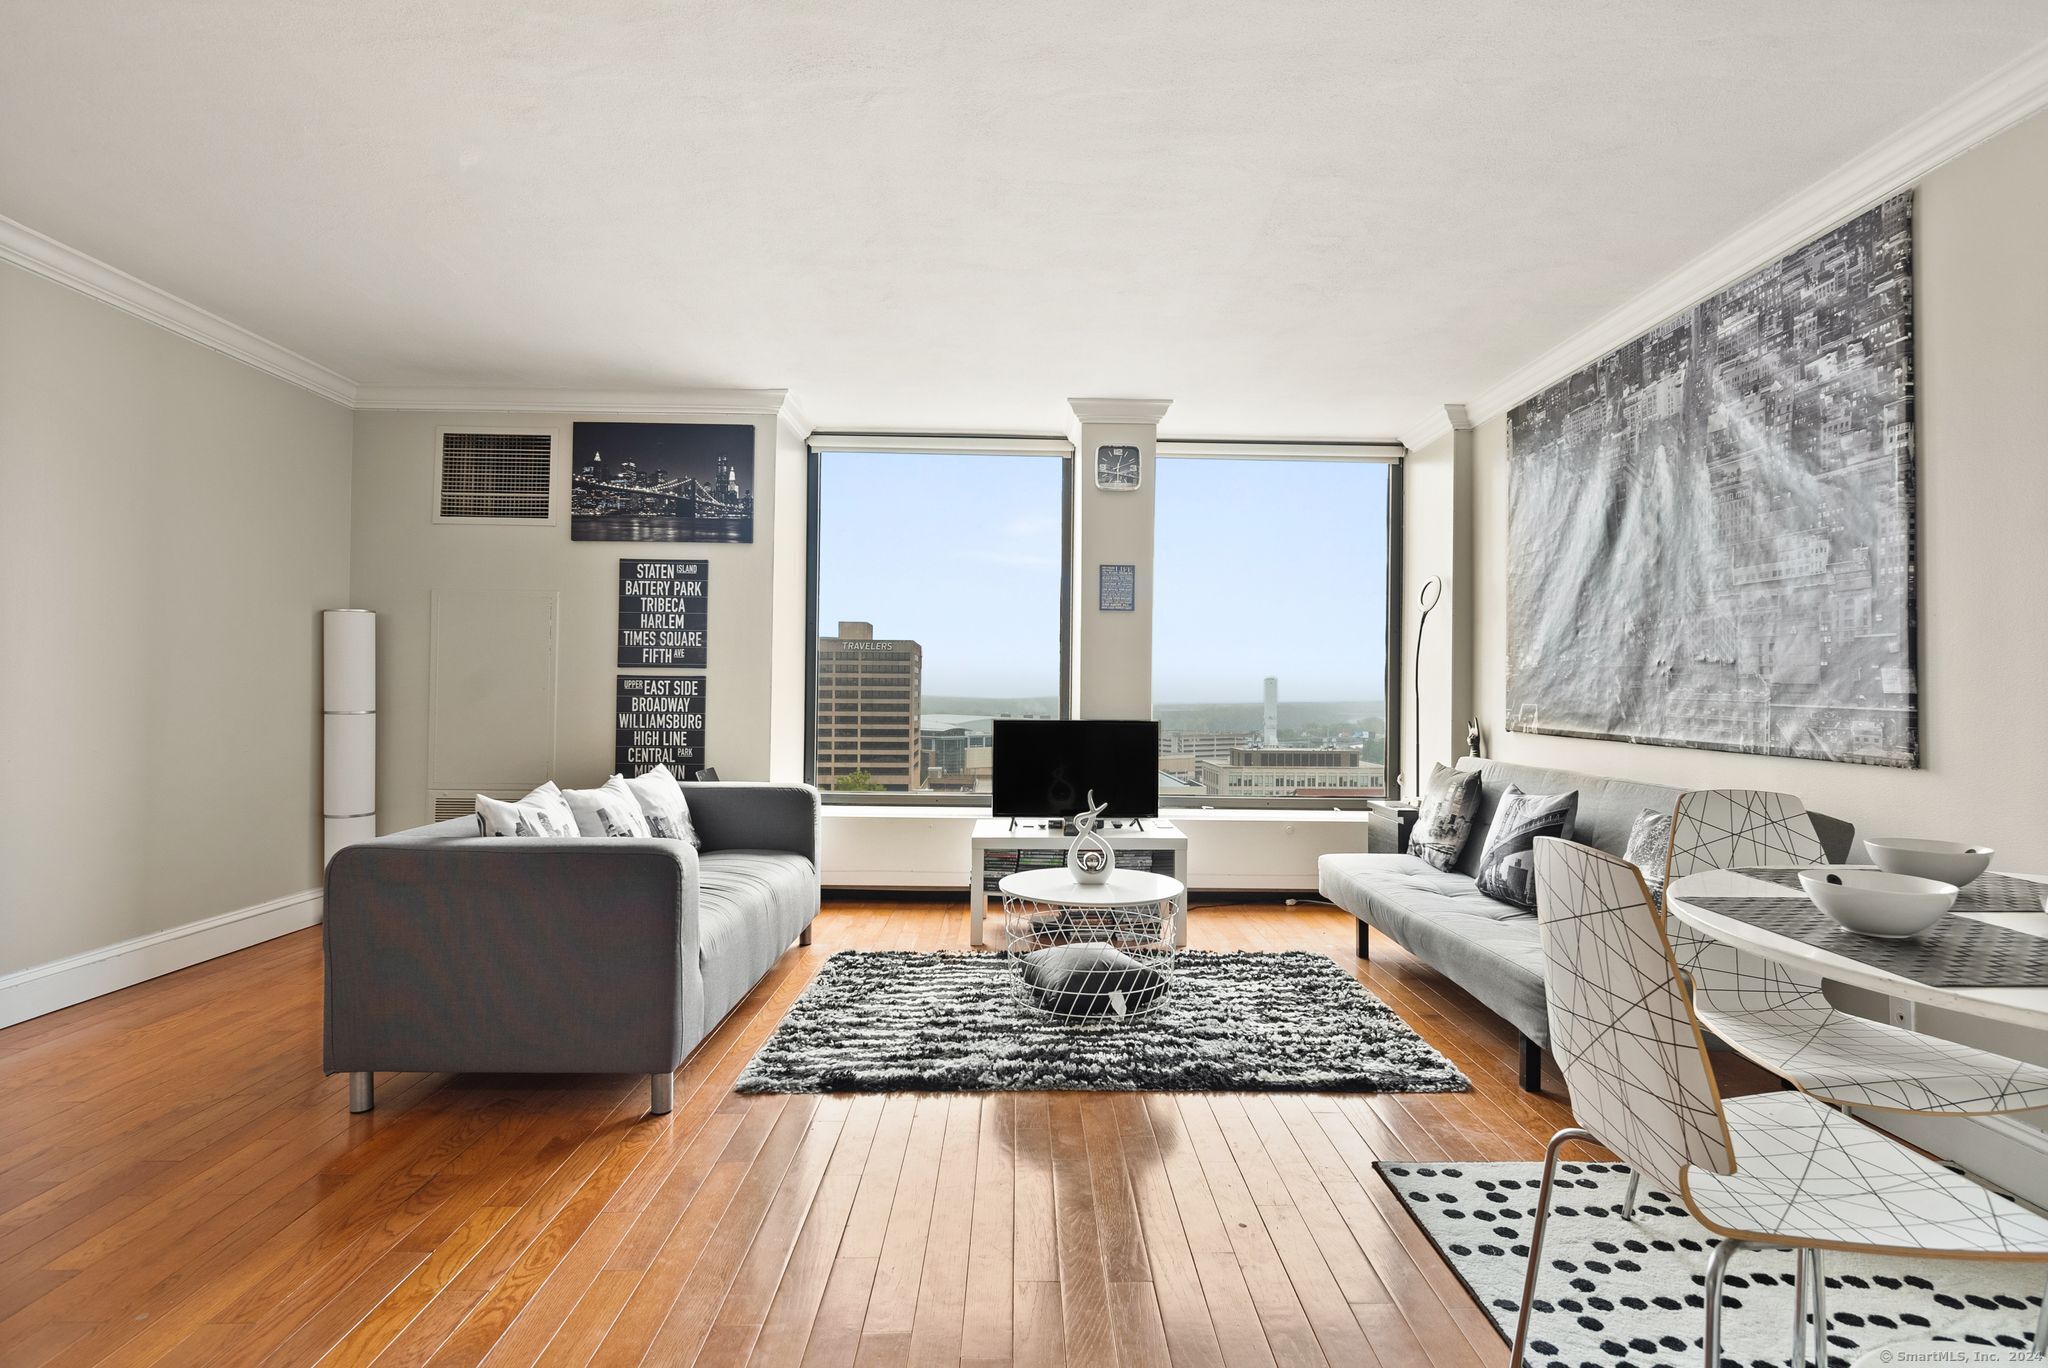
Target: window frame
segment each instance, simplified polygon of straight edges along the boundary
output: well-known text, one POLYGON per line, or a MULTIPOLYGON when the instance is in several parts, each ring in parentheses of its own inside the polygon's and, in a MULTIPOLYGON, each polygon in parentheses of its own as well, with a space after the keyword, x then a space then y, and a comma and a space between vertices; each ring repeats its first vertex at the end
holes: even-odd
MULTIPOLYGON (((1154 491, 1160 463, 1169 460, 1204 459, 1299 461, 1336 461, 1388 465, 1386 532, 1384 712, 1386 719, 1382 792, 1351 797, 1251 797, 1203 794, 1181 796, 1159 795, 1162 817, 1177 812, 1212 810, 1363 811, 1372 803, 1398 800, 1397 767, 1404 722, 1401 692, 1403 661, 1402 587, 1405 447, 1397 443, 1280 442, 1253 439, 1187 440, 1160 439, 1155 449, 1154 491)), ((1155 508, 1155 540, 1158 524, 1155 508)))
MULTIPOLYGON (((1015 456, 1060 461, 1061 539, 1059 589, 1058 718, 1072 717, 1072 686, 1075 460, 1073 445, 1064 438, 1024 434, 812 433, 806 442, 806 667, 804 769, 806 782, 817 786, 820 555, 822 540, 822 460, 826 454, 951 454, 963 456, 1015 456)), ((842 792, 819 787, 821 801, 827 805, 856 806, 944 807, 988 811, 992 806, 991 794, 915 792, 842 792)))

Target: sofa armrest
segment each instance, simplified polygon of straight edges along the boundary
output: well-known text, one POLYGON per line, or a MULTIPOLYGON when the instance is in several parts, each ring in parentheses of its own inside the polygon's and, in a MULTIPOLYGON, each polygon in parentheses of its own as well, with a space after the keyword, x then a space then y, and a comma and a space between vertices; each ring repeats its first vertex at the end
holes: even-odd
POLYGON ((459 824, 446 823, 342 850, 328 867, 325 913, 327 1071, 660 1072, 671 1070, 703 1030, 695 852, 685 842, 617 839, 491 839, 450 834, 459 824))
POLYGON ((820 802, 818 789, 809 785, 732 782, 682 783, 694 827, 705 851, 745 849, 786 851, 800 854, 817 866, 820 802))

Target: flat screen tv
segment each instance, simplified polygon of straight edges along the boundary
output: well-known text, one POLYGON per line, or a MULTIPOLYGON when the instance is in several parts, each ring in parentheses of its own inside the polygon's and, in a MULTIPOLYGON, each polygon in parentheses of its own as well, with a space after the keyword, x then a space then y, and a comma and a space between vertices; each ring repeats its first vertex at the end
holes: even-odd
POLYGON ((1091 788, 1098 803, 1108 803, 1106 818, 1155 818, 1158 813, 1158 724, 1154 721, 1089 720, 1076 721, 996 719, 993 725, 993 812, 995 816, 1069 818, 1085 809, 1091 788))

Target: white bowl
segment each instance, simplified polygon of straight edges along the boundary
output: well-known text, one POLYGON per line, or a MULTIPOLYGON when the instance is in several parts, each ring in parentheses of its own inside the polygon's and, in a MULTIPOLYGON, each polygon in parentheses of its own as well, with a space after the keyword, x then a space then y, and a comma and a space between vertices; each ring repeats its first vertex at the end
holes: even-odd
POLYGON ((1825 913, 1852 932, 1883 938, 1907 938, 1931 927, 1947 913, 1960 892, 1955 885, 1934 880, 1865 869, 1819 867, 1800 871, 1799 879, 1808 897, 1825 913))
POLYGON ((1944 882, 1962 888, 1986 871, 1995 853, 1991 848, 1943 841, 1905 838, 1864 838, 1873 861, 1883 871, 1944 882))

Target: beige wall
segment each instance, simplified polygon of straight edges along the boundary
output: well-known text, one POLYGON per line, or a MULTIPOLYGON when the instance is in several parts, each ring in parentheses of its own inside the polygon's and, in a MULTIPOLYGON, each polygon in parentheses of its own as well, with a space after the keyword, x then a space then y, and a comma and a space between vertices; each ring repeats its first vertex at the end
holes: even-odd
POLYGON ((1478 428, 1475 478, 1476 701, 1494 756, 1689 786, 1744 786, 1797 792, 1812 806, 1853 820, 1861 832, 1970 840, 1995 846, 2002 868, 2048 872, 2048 751, 2043 744, 2043 699, 2048 690, 2048 476, 2040 398, 2048 381, 2048 262, 2039 245, 2048 216, 2048 121, 2037 118, 1928 176, 1918 190, 1916 231, 1922 768, 1911 771, 1510 733, 1504 729, 1506 476, 1504 419, 1496 417, 1478 428))
POLYGON ((0 265, 0 746, 8 776, 0 806, 0 975, 303 891, 319 885, 319 610, 348 604, 351 416, 346 409, 39 277, 0 265))
MULTIPOLYGON (((1449 437, 1416 452, 1408 468, 1406 574, 1465 572, 1470 583, 1471 695, 1491 756, 1688 787, 1751 787, 1794 792, 1815 808, 1852 820, 1862 833, 1962 839, 1993 845, 2001 868, 2048 874, 2048 779, 2041 720, 2048 681, 2048 473, 2039 396, 2048 370, 2048 265, 2038 246, 2048 215, 2048 120, 2036 118, 1929 175, 1918 187, 1916 211, 1919 643, 1922 764, 1907 770, 1514 733, 1505 730, 1507 470, 1505 418, 1495 415, 1476 428, 1469 479, 1455 473, 1449 437), (1457 494, 1469 486, 1472 527, 1469 554, 1453 551, 1457 494)), ((2040 1121, 1889 1118, 1885 1125, 2038 1201, 2048 1201, 2040 1121)), ((2048 1063, 2048 1033, 2013 1030, 1929 1008, 1917 1013, 1919 1030, 2048 1063)), ((1438 667, 1424 669, 1424 762, 1444 744, 1433 689, 1456 689, 1438 667)), ((1829 995, 1850 1010, 1883 1017, 1884 1000, 1834 985, 1829 995)), ((1411 642, 1416 610, 1404 612, 1411 642)))
POLYGON ((804 547, 801 475, 793 486, 781 468, 801 456, 801 441, 778 448, 775 420, 757 415, 708 413, 694 420, 755 425, 755 540, 747 545, 645 544, 572 541, 567 514, 573 422, 643 420, 607 414, 476 414, 360 411, 356 416, 352 595, 356 606, 379 612, 379 829, 390 833, 428 820, 429 607, 432 590, 516 589, 559 593, 557 712, 554 777, 566 787, 598 785, 613 768, 618 560, 636 555, 706 559, 709 573, 706 759, 725 779, 800 778, 801 743, 777 725, 773 704, 787 707, 801 695, 803 666, 801 592, 804 547), (553 526, 517 527, 434 523, 433 495, 440 429, 466 426, 557 432, 553 526))

